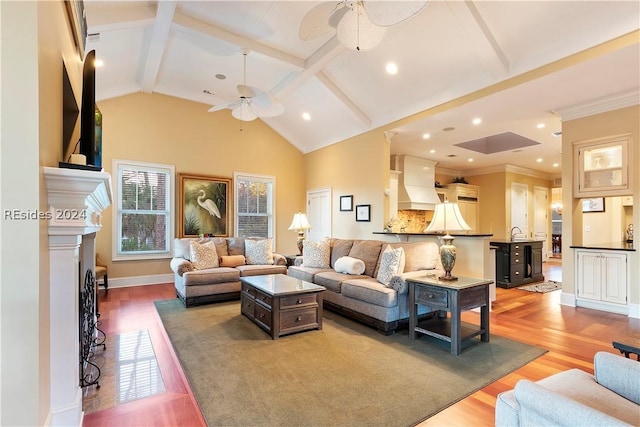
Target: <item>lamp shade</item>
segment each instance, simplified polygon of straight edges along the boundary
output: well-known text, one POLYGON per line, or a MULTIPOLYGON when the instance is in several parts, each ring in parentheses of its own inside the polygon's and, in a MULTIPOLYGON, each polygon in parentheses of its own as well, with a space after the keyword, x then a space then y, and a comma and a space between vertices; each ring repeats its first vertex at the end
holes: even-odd
POLYGON ((457 203, 444 202, 446 203, 440 203, 436 205, 434 215, 432 220, 424 231, 427 232, 441 232, 471 230, 471 227, 466 222, 462 216, 457 203))
POLYGON ((312 228, 308 221, 306 214, 299 212, 294 215, 293 220, 288 230, 304 230, 312 228))

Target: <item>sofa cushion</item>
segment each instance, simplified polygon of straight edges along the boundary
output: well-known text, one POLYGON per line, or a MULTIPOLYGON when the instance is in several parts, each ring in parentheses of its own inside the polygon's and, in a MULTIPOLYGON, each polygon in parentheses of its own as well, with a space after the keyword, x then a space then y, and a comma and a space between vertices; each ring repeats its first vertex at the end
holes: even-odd
POLYGON ((217 254, 219 259, 224 256, 228 256, 227 242, 226 238, 215 237, 210 239, 214 242, 216 249, 217 254))
POLYGON ((245 253, 246 263, 250 265, 273 265, 274 261, 272 247, 272 239, 268 238, 259 240, 247 239, 245 241, 245 253))
POLYGON ((381 256, 380 264, 376 278, 379 282, 388 287, 392 277, 403 271, 400 269, 404 267, 404 250, 402 247, 393 249, 390 245, 387 245, 381 256))
POLYGON ((359 259, 350 257, 349 256, 345 256, 340 258, 335 262, 334 269, 336 272, 348 274, 353 275, 361 275, 365 269, 365 265, 363 261, 359 259))
POLYGON ((220 259, 220 266, 223 267, 236 267, 241 265, 245 265, 246 261, 245 257, 242 255, 228 255, 226 256, 221 256, 220 259))
POLYGON ((201 243, 195 240, 190 240, 190 257, 195 269, 202 270, 219 267, 219 262, 214 241, 209 241, 201 243))
POLYGON ((228 255, 245 255, 245 239, 237 237, 231 237, 226 239, 227 243, 228 255))
POLYGON ((342 294, 343 296, 352 298, 383 307, 393 307, 397 306, 398 302, 397 292, 394 290, 383 285, 373 278, 366 278, 364 279, 359 279, 345 280, 342 284, 342 294))
POLYGON ((260 275, 281 274, 287 274, 287 267, 280 265, 261 265, 243 265, 235 267, 240 273, 240 276, 243 277, 260 275))
POLYGON ((365 269, 364 274, 370 277, 375 277, 374 273, 376 268, 382 247, 383 242, 375 240, 355 240, 349 254, 350 257, 361 259, 365 264, 365 269))
POLYGON ((313 283, 323 286, 329 290, 337 293, 341 293, 341 288, 342 282, 349 279, 366 278, 370 278, 369 276, 363 275, 351 275, 337 272, 333 270, 329 270, 317 273, 313 279, 313 283))
POLYGON ((331 240, 331 255, 330 266, 335 269, 335 263, 340 257, 348 256, 353 244, 353 240, 340 239, 335 238, 331 240))
POLYGON ((403 271, 406 272, 439 268, 440 263, 439 246, 434 242, 423 242, 399 243, 393 243, 390 245, 394 248, 403 247, 405 252, 405 266, 403 271))
POLYGON ((190 238, 176 238, 174 241, 174 257, 183 258, 191 261, 190 254, 190 242, 194 239, 190 238))
POLYGON ((287 274, 292 277, 305 281, 315 283, 314 280, 316 274, 324 272, 333 271, 329 269, 313 268, 314 267, 295 266, 290 266, 287 270, 287 274))
POLYGON ((330 254, 330 246, 328 240, 317 241, 305 240, 303 243, 303 266, 307 267, 322 268, 329 268, 330 254))
POLYGON ((236 268, 220 267, 219 268, 203 270, 196 270, 189 272, 185 272, 183 275, 185 286, 204 285, 233 282, 239 281, 240 273, 236 268))

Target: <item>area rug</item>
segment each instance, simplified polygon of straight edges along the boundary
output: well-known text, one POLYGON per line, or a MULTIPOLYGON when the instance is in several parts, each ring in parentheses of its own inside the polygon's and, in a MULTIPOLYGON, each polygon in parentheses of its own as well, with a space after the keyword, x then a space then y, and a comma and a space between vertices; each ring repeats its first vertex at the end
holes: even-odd
POLYGON ((562 289, 562 285, 561 282, 553 281, 544 282, 518 287, 517 289, 533 292, 545 293, 557 290, 562 289))
POLYGON ((432 340, 427 336, 411 341, 406 330, 385 337, 373 329, 326 310, 322 330, 307 331, 273 340, 261 329, 240 313, 240 305, 237 301, 185 308, 178 299, 155 302, 157 310, 208 425, 223 426, 410 426, 420 422, 545 353, 546 350, 493 335, 489 343, 478 342, 465 348, 460 356, 451 356, 447 343, 432 340))

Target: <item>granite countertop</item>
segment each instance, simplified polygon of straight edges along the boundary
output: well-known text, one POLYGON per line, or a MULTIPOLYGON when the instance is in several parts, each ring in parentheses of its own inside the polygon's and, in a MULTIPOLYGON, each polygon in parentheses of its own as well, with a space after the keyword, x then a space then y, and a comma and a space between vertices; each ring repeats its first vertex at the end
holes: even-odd
POLYGON ((634 251, 636 250, 634 247, 633 242, 629 243, 622 241, 616 242, 606 242, 594 244, 586 245, 570 245, 570 248, 581 249, 606 250, 634 251))
POLYGON ((496 240, 491 240, 490 243, 509 243, 507 244, 516 243, 527 243, 542 242, 543 240, 528 239, 524 239, 520 240, 521 239, 516 240, 502 239, 494 239, 496 240))
MULTIPOLYGON (((436 232, 428 233, 419 233, 397 232, 373 232, 373 234, 395 235, 404 236, 434 236, 438 237, 446 235, 443 233, 434 233, 436 232)), ((448 234, 454 237, 490 237, 494 235, 490 233, 489 234, 483 233, 452 233, 454 232, 448 234)))

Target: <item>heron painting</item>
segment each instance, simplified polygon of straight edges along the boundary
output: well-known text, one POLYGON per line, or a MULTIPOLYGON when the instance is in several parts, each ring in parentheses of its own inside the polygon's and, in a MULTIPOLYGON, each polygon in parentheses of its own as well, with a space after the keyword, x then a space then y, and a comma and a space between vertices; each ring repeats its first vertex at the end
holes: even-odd
POLYGON ((179 174, 179 189, 180 193, 179 202, 179 237, 188 237, 205 235, 225 237, 229 235, 229 224, 230 214, 228 209, 231 205, 230 195, 231 185, 231 179, 227 178, 200 176, 195 175, 179 174))

